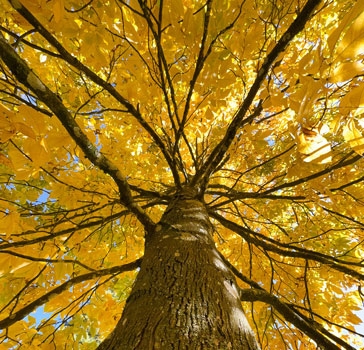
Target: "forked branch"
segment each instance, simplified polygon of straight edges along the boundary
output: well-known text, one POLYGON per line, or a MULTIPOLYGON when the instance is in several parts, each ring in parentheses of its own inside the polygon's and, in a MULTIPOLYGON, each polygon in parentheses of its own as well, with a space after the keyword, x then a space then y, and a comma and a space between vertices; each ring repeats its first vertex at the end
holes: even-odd
POLYGON ((117 166, 98 150, 95 145, 91 142, 59 98, 56 94, 49 89, 33 71, 29 68, 27 64, 14 50, 1 35, 0 37, 0 56, 19 82, 23 84, 31 90, 44 104, 48 106, 61 122, 68 133, 82 150, 87 158, 96 166, 112 177, 119 189, 121 203, 127 207, 139 220, 144 225, 147 230, 152 230, 154 226, 153 222, 140 206, 134 202, 128 182, 117 166))
POLYGON ((236 233, 249 243, 262 248, 267 251, 273 252, 285 257, 301 258, 302 259, 315 261, 330 267, 331 268, 351 276, 359 280, 364 281, 364 274, 361 273, 348 266, 356 266, 360 268, 364 267, 363 263, 347 262, 337 258, 317 252, 299 247, 297 247, 274 241, 274 240, 263 235, 250 230, 235 223, 214 212, 208 212, 212 217, 220 222, 226 228, 236 233))
POLYGON ((172 172, 175 182, 179 184, 179 178, 177 168, 175 162, 171 156, 165 144, 153 128, 143 117, 138 108, 132 104, 116 90, 114 86, 100 77, 94 72, 66 50, 56 38, 34 17, 32 13, 17 0, 9 0, 10 3, 16 11, 28 21, 47 41, 51 45, 58 51, 62 59, 78 70, 86 75, 93 82, 104 89, 120 103, 124 106, 127 110, 140 124, 148 133, 162 152, 172 172))
POLYGON ((106 269, 95 271, 77 276, 70 279, 32 302, 23 308, 17 311, 4 319, 0 320, 0 329, 4 329, 9 327, 15 323, 19 321, 28 315, 32 312, 38 307, 44 304, 54 297, 56 297, 63 292, 67 290, 72 286, 76 284, 90 280, 99 278, 103 276, 110 275, 117 275, 124 272, 136 270, 141 264, 141 259, 136 260, 136 261, 126 264, 106 269))
POLYGON ((345 342, 325 330, 323 326, 317 322, 308 319, 298 311, 294 309, 292 305, 283 302, 277 297, 268 292, 257 283, 245 276, 225 259, 224 260, 227 265, 235 275, 238 278, 252 287, 252 289, 240 289, 240 297, 242 301, 261 301, 270 305, 280 313, 285 319, 287 321, 291 323, 317 343, 322 349, 333 350, 338 350, 341 349, 326 337, 328 337, 348 350, 356 350, 345 342))
MULTIPOLYGON (((236 113, 223 138, 220 142, 213 150, 208 158, 201 168, 196 174, 191 184, 198 187, 202 190, 205 190, 209 177, 214 171, 225 156, 226 152, 232 143, 236 134, 241 127, 246 124, 252 122, 252 118, 249 117, 245 118, 246 114, 251 106, 258 91, 273 64, 279 55, 284 51, 287 46, 293 39, 304 27, 311 17, 315 9, 321 2, 321 0, 308 0, 306 4, 293 22, 279 40, 272 50, 267 56, 258 72, 254 82, 241 106, 236 113)), ((254 117, 255 113, 252 114, 254 117)))

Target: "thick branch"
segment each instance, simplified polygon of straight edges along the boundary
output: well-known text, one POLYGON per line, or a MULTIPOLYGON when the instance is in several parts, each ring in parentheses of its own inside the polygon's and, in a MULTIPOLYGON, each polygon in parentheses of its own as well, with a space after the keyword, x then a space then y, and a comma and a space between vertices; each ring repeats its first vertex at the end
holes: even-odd
POLYGON ((103 155, 87 137, 70 113, 55 93, 52 92, 28 66, 26 63, 5 40, 4 38, 0 36, 0 56, 5 63, 19 81, 35 93, 41 101, 47 105, 54 113, 76 143, 82 150, 87 158, 96 166, 112 177, 119 189, 121 202, 131 211, 148 230, 153 229, 154 223, 143 210, 133 200, 129 186, 125 178, 116 165, 111 162, 108 158, 103 155))
POLYGON ((229 187, 218 184, 209 186, 209 188, 216 188, 225 189, 228 191, 224 191, 206 190, 206 194, 228 198, 229 199, 216 205, 220 207, 234 201, 239 200, 252 198, 250 199, 262 199, 281 200, 302 201, 307 199, 307 197, 302 195, 281 195, 267 194, 256 192, 248 192, 232 190, 231 191, 229 187))
POLYGON ((209 213, 213 218, 217 220, 225 227, 239 235, 249 243, 259 246, 268 251, 271 251, 280 255, 304 259, 308 259, 330 266, 331 268, 356 278, 360 280, 364 280, 364 274, 344 265, 351 265, 363 267, 363 263, 354 263, 348 262, 314 251, 277 242, 262 235, 249 230, 237 224, 226 219, 215 212, 209 211, 209 213), (270 240, 270 243, 262 240, 270 240), (257 239, 258 235, 261 239, 257 239))
POLYGON ((279 300, 279 298, 269 293, 263 289, 240 289, 240 297, 242 301, 251 301, 249 302, 260 301, 269 304, 283 316, 285 320, 291 323, 312 339, 320 346, 327 350, 336 349, 340 349, 322 334, 323 332, 337 343, 349 350, 355 350, 354 348, 339 338, 331 334, 324 329, 322 325, 315 321, 307 318, 294 310, 292 306, 279 300))
MULTIPOLYGON (((295 186, 300 185, 330 173, 335 170, 347 166, 351 165, 363 158, 359 155, 353 155, 353 151, 345 156, 338 162, 320 171, 293 181, 281 184, 261 192, 249 192, 237 191, 229 187, 220 184, 218 185, 209 185, 209 188, 218 188, 225 189, 227 192, 217 191, 211 191, 209 190, 204 193, 228 198, 228 200, 220 202, 213 207, 220 207, 236 200, 251 198, 254 199, 271 199, 304 200, 308 198, 303 195, 296 196, 292 195, 274 195, 273 193, 286 188, 290 188, 295 186)), ((333 193, 347 187, 360 182, 364 177, 361 177, 337 188, 329 188, 328 190, 333 193)), ((363 224, 350 218, 341 214, 336 214, 361 225, 363 224)), ((252 168, 245 172, 245 173, 252 170, 252 168)), ((240 178, 244 173, 243 173, 238 177, 240 178)), ((270 161, 272 158, 267 161, 270 161)), ((282 174, 282 176, 286 174, 282 174)))
POLYGON ((44 304, 54 297, 56 297, 61 293, 69 289, 73 285, 89 280, 95 279, 107 275, 116 275, 124 272, 136 270, 140 266, 142 258, 135 261, 124 265, 116 266, 106 269, 96 271, 85 274, 72 278, 66 282, 53 289, 36 300, 4 319, 0 321, 0 329, 5 329, 24 318, 32 312, 38 307, 44 304))
MULTIPOLYGON (((285 183, 279 185, 260 193, 260 195, 264 196, 277 191, 281 190, 285 188, 293 187, 298 185, 320 177, 330 173, 334 170, 353 164, 363 158, 361 155, 354 155, 354 152, 351 153, 342 158, 340 161, 318 172, 291 182, 285 183), (349 156, 353 156, 350 159, 349 156)), ((342 188, 329 189, 332 191, 340 190, 342 188)))
MULTIPOLYGON (((43 232, 47 235, 31 239, 26 240, 23 238, 19 241, 15 241, 9 242, 4 239, 0 242, 0 249, 4 250, 18 247, 22 247, 31 245, 36 244, 50 240, 54 241, 54 238, 67 235, 72 234, 83 229, 94 227, 99 227, 106 224, 118 219, 131 213, 127 210, 123 210, 100 219, 91 221, 87 219, 79 223, 72 227, 58 231, 55 231, 55 227, 63 220, 59 220, 56 224, 52 223, 51 224, 43 225, 40 232, 39 228, 36 230, 31 230, 18 234, 11 236, 14 238, 20 236, 25 236, 43 232), (48 228, 51 230, 48 232, 44 231, 48 228)), ((144 209, 151 207, 157 203, 158 204, 163 205, 163 203, 157 202, 147 204, 142 207, 144 209)))
MULTIPOLYGON (((340 349, 319 332, 318 328, 322 329, 324 328, 315 321, 315 325, 312 324, 312 320, 307 320, 307 318, 297 311, 290 305, 279 300, 279 298, 269 293, 257 283, 244 275, 226 259, 222 257, 227 265, 237 278, 251 286, 253 288, 248 290, 240 289, 239 293, 241 301, 261 301, 272 305, 280 314, 284 316, 285 320, 293 324, 294 325, 313 340, 319 345, 328 350, 340 349)), ((346 349, 355 350, 345 343, 346 349)), ((325 329, 326 334, 328 333, 325 329)), ((330 336, 335 337, 330 334, 330 336)))
POLYGON ((62 59, 69 63, 69 64, 85 74, 89 79, 109 92, 111 96, 112 96, 125 107, 130 114, 135 117, 140 124, 150 135, 161 150, 167 162, 170 167, 177 184, 179 182, 179 178, 175 163, 161 139, 155 131, 142 116, 139 110, 136 108, 114 88, 112 84, 105 81, 90 69, 79 61, 76 57, 72 56, 32 14, 29 10, 22 5, 18 0, 8 0, 11 4, 29 23, 33 25, 38 32, 54 47, 55 47, 60 54, 62 59))
POLYGON ((227 130, 223 139, 214 149, 205 163, 196 174, 192 182, 193 185, 200 185, 200 187, 204 189, 210 176, 221 161, 233 141, 238 129, 244 125, 251 122, 251 118, 244 118, 253 102, 256 95, 259 89, 275 60, 285 49, 292 40, 303 28, 312 15, 315 9, 321 1, 319 0, 308 0, 302 10, 272 50, 267 56, 257 74, 257 76, 246 97, 227 130))
MULTIPOLYGON (((98 227, 121 217, 130 213, 126 210, 119 212, 115 213, 107 217, 102 218, 98 220, 90 221, 86 221, 86 223, 82 223, 72 227, 55 232, 52 231, 44 236, 41 236, 33 239, 8 242, 3 239, 0 243, 0 247, 2 250, 6 249, 10 249, 18 247, 22 247, 39 243, 51 240, 53 241, 55 237, 63 236, 68 234, 72 234, 77 231, 87 228, 94 227, 94 226, 98 227)), ((35 231, 27 231, 23 234, 31 234, 40 233, 41 231, 33 230, 35 231)), ((50 227, 54 227, 53 223, 52 225, 47 225, 50 227)), ((45 226, 41 227, 44 231, 45 226)))

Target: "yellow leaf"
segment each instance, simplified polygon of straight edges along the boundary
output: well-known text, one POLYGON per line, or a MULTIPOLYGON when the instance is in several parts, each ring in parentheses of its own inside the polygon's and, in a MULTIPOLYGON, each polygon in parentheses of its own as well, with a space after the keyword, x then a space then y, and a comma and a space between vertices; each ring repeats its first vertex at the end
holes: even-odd
POLYGON ((20 215, 18 212, 14 211, 10 211, 4 214, 1 214, 0 219, 0 233, 5 233, 7 237, 9 237, 13 234, 19 233, 21 230, 19 223, 20 219, 20 215))
POLYGON ((13 135, 15 134, 15 130, 10 122, 9 124, 8 122, 8 126, 7 128, 5 127, 0 129, 0 143, 4 143, 9 140, 10 140, 13 135))
POLYGON ((298 150, 304 157, 304 162, 314 162, 319 164, 323 164, 331 162, 332 158, 330 154, 331 152, 331 147, 329 142, 319 132, 314 129, 309 129, 302 127, 302 133, 298 137, 299 143, 298 150))
POLYGON ((188 8, 184 15, 184 18, 182 24, 182 31, 186 33, 190 33, 191 29, 191 24, 193 16, 193 10, 190 8, 188 8))
POLYGON ((14 135, 16 131, 15 127, 12 122, 12 121, 14 117, 14 113, 9 110, 1 105, 0 103, 0 142, 3 143, 7 141, 14 135))
POLYGON ((32 128, 29 126, 21 122, 15 122, 14 125, 17 131, 21 132, 22 134, 31 138, 34 139, 36 138, 36 136, 32 128))
POLYGON ((342 119, 342 115, 341 117, 340 115, 336 117, 331 121, 330 126, 331 131, 332 129, 333 134, 337 134, 337 133, 340 128, 342 119))
POLYGON ((362 49, 364 42, 364 12, 362 12, 352 23, 350 27, 340 42, 337 48, 338 56, 339 59, 351 58, 363 53, 362 49))
POLYGON ((340 103, 340 107, 343 112, 343 113, 348 114, 350 111, 354 117, 355 116, 362 113, 362 108, 360 108, 364 106, 364 86, 363 84, 357 87, 356 87, 351 90, 341 99, 340 103))
POLYGON ((338 43, 340 43, 339 39, 342 33, 358 16, 360 14, 364 11, 364 2, 362 1, 358 1, 346 15, 340 22, 340 24, 336 30, 334 30, 327 40, 330 50, 333 51, 335 47, 338 43))
POLYGON ((44 138, 43 138, 39 140, 28 139, 26 143, 24 141, 23 148, 25 152, 25 153, 29 155, 34 165, 38 167, 42 166, 50 160, 50 156, 46 147, 44 138))
POLYGON ((72 264, 60 262, 55 264, 55 273, 57 277, 58 278, 62 279, 66 275, 71 275, 73 271, 72 264))
POLYGON ((15 116, 15 121, 23 122, 25 124, 31 126, 32 129, 36 135, 39 135, 44 133, 46 129, 46 125, 49 124, 49 120, 52 120, 50 119, 46 120, 44 114, 43 114, 31 107, 24 105, 22 105, 17 108, 18 112, 15 116))
POLYGON ((14 167, 10 159, 7 158, 4 154, 0 153, 0 164, 2 164, 9 168, 14 169, 14 167))
POLYGON ((352 147, 355 152, 363 156, 364 152, 364 138, 361 133, 356 127, 353 119, 350 119, 347 123, 343 128, 343 134, 345 141, 349 143, 350 147, 352 147))
POLYGON ((348 61, 350 62, 344 62, 339 64, 335 69, 330 78, 330 82, 336 83, 346 81, 356 76, 357 75, 362 73, 364 69, 364 64, 360 62, 352 62, 348 61))
POLYGON ((360 318, 353 313, 351 311, 348 316, 348 320, 353 324, 358 325, 362 323, 362 322, 361 318, 360 318))
POLYGON ((56 23, 59 23, 62 19, 64 15, 64 0, 54 0, 53 8, 54 18, 56 23))
POLYGON ((29 326, 30 326, 36 323, 36 321, 35 317, 34 317, 30 315, 28 316, 28 320, 29 326))

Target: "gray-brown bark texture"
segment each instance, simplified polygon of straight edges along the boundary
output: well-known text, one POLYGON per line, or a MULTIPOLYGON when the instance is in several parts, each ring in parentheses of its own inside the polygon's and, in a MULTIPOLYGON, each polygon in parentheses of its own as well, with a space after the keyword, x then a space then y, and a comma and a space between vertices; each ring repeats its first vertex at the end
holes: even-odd
POLYGON ((111 349, 134 350, 164 349, 168 350, 177 349, 240 349, 259 349, 242 309, 233 275, 224 263, 216 249, 211 236, 212 228, 204 204, 197 200, 180 195, 170 204, 153 234, 149 235, 146 241, 145 253, 140 271, 126 304, 122 317, 112 334, 99 346, 98 350, 111 349))

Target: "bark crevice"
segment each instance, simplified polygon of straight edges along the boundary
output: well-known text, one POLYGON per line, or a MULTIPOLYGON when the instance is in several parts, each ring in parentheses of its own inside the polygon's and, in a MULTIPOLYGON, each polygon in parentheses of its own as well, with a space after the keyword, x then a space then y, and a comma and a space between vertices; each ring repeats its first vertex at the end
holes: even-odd
POLYGON ((140 271, 124 309, 122 317, 111 335, 99 346, 99 350, 106 349, 144 349, 250 349, 255 350, 259 348, 242 309, 235 278, 218 253, 212 238, 212 228, 205 205, 200 201, 184 195, 174 197, 153 233, 147 237, 144 256, 140 271))

